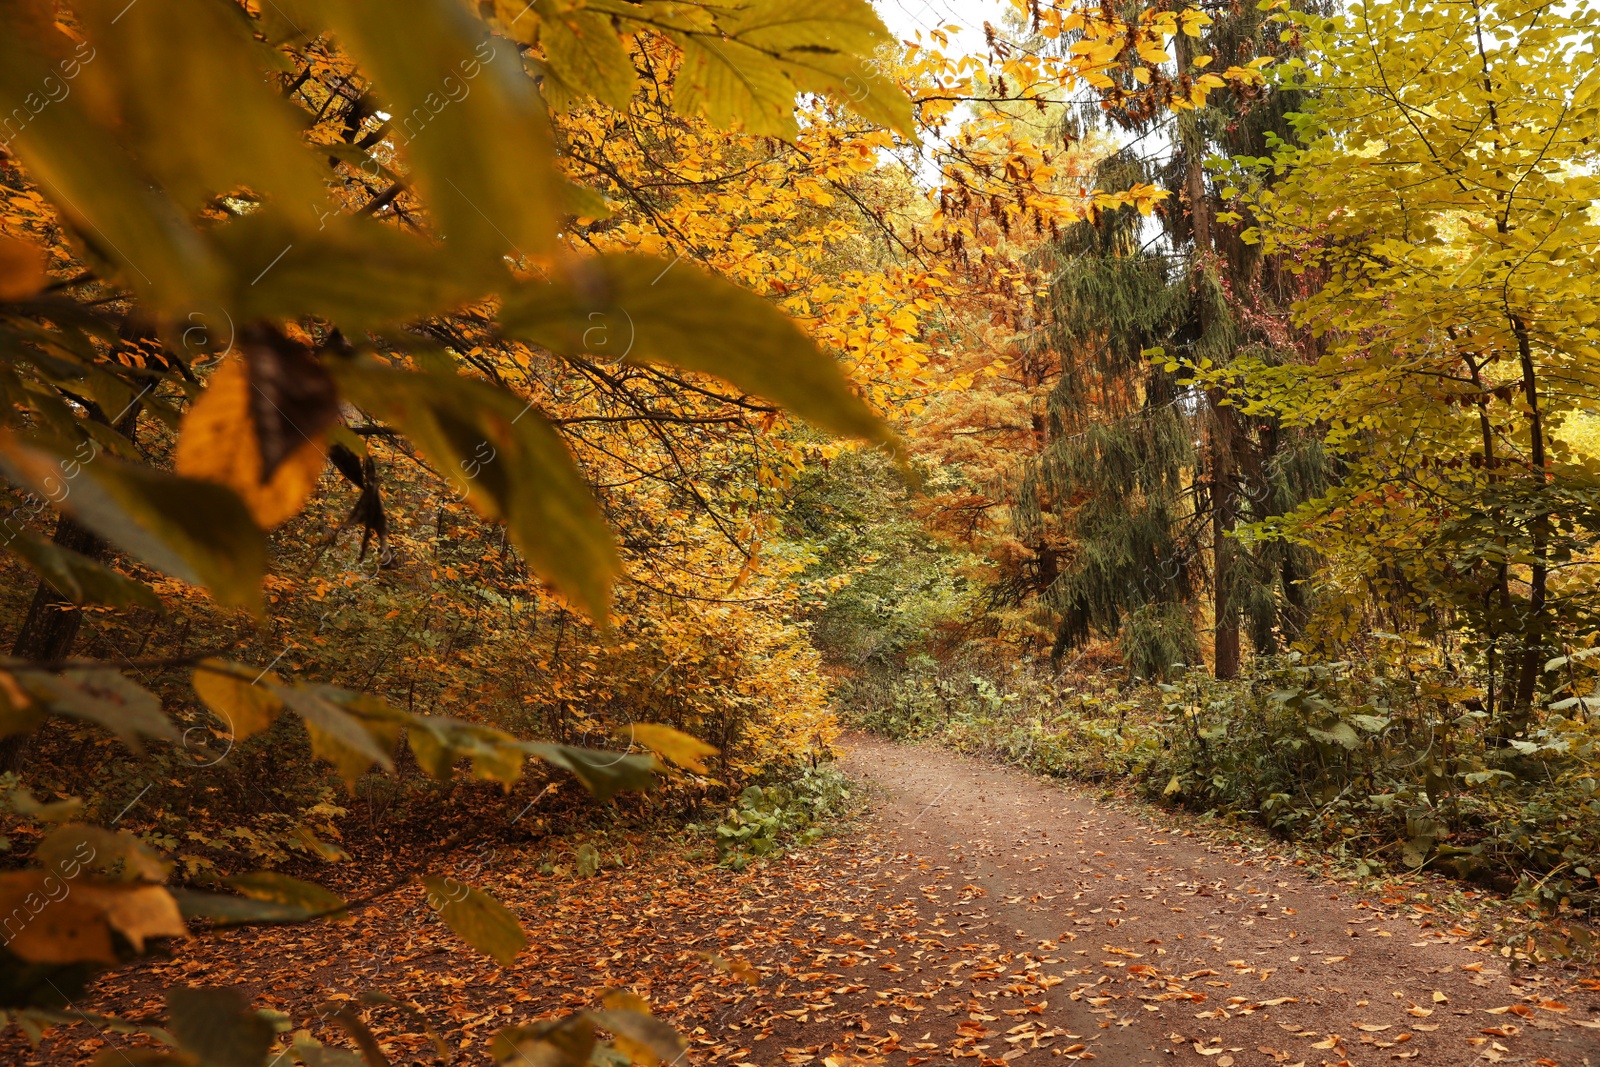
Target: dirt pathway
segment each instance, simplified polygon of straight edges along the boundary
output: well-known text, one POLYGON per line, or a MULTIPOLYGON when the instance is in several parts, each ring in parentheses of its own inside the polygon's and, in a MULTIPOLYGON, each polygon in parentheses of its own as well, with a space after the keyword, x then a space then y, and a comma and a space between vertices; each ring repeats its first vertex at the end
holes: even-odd
POLYGON ((1107 1065, 1185 1062, 1252 1064, 1528 1062, 1600 1066, 1600 985, 1552 968, 1512 974, 1506 960, 1473 943, 1467 932, 1402 900, 1366 899, 1262 852, 1214 846, 1182 829, 1143 822, 1037 777, 932 748, 856 739, 848 746, 845 767, 880 790, 879 842, 941 889, 953 954, 1000 948, 1036 954, 1045 973, 1066 979, 1048 990, 1048 1006, 1038 1020, 1082 1034, 1090 1052, 1107 1065))
MULTIPOLYGON (((358 910, 351 923, 226 932, 173 946, 171 955, 104 975, 72 1010, 160 1022, 171 985, 235 986, 321 1040, 348 1047, 324 1004, 358 1004, 377 990, 408 1007, 362 1009, 394 1067, 489 1063, 488 1040, 497 1029, 590 1006, 611 986, 638 992, 691 1040, 686 1064, 702 1067, 1032 1067, 1095 1060, 1096 1067, 1326 1065, 1529 1063, 1542 1067, 1600 1067, 1600 981, 1553 967, 1513 974, 1506 960, 1407 900, 1364 899, 1261 852, 1216 846, 1180 828, 1146 823, 1042 779, 931 748, 856 739, 844 746, 844 768, 872 791, 870 813, 847 833, 736 872, 710 865, 702 836, 678 841, 643 831, 596 839, 605 866, 588 879, 542 865, 557 841, 508 842, 501 827, 434 867, 487 890, 518 913, 531 946, 506 968, 466 950, 412 891, 358 910)), ((0 1033, 0 1065, 137 1067, 145 1040, 80 1021, 31 1046, 14 1027, 0 1033)), ((526 802, 508 796, 507 821, 526 802)))

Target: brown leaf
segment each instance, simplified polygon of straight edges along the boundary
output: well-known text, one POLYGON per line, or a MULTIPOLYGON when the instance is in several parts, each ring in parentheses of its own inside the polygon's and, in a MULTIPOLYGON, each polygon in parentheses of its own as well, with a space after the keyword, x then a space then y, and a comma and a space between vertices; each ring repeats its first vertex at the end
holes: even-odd
POLYGON ((110 926, 125 937, 137 951, 143 952, 145 939, 156 937, 187 937, 188 933, 175 900, 165 887, 153 885, 115 885, 86 883, 75 887, 74 892, 99 909, 110 926))
POLYGON ((260 395, 253 380, 253 371, 246 361, 230 360, 213 374, 206 388, 184 414, 174 464, 181 475, 228 486, 244 500, 257 524, 271 528, 296 514, 314 487, 324 464, 320 430, 315 438, 299 439, 294 450, 280 451, 287 443, 285 429, 290 421, 274 412, 274 426, 264 427, 256 421, 260 395), (267 465, 268 436, 274 437, 270 449, 273 462, 267 465))
POLYGON ((249 369, 251 420, 255 428, 263 478, 271 478, 281 463, 310 443, 320 441, 324 432, 338 418, 338 400, 334 383, 309 349, 270 327, 260 326, 244 330, 239 340, 249 369))
POLYGON ((38 293, 49 280, 46 271, 46 260, 43 251, 31 242, 9 238, 0 238, 0 301, 19 301, 27 299, 38 293))
POLYGON ((34 963, 116 962, 110 932, 120 933, 138 951, 143 951, 146 938, 188 936, 174 899, 164 887, 153 885, 94 883, 83 879, 70 880, 35 870, 0 873, 0 913, 8 916, 10 938, 6 947, 17 956, 34 963))
POLYGON ((36 870, 0 873, 0 913, 7 916, 7 950, 29 963, 60 964, 87 962, 114 963, 116 958, 112 948, 109 930, 100 912, 81 896, 73 898, 68 881, 36 870))

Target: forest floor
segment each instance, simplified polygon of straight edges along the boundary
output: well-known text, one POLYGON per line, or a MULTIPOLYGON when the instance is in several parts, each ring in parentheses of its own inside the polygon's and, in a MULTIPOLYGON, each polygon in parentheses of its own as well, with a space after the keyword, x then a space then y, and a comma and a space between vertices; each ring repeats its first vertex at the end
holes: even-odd
MULTIPOLYGON (((458 1063, 488 1063, 488 1041, 498 1027, 593 1004, 606 986, 631 987, 692 1040, 687 1063, 726 1065, 962 1064, 985 1067, 1093 1060, 1111 1067, 1152 1064, 1269 1065, 1532 1063, 1600 1067, 1600 983, 1593 974, 1550 963, 1514 969, 1489 940, 1409 897, 1359 894, 1259 845, 1230 845, 1192 827, 1177 813, 1104 804, 1076 789, 939 749, 856 738, 844 745, 843 769, 870 788, 866 813, 827 841, 735 871, 710 866, 681 845, 643 837, 591 879, 537 873, 533 856, 460 854, 457 873, 516 909, 533 943, 508 969, 468 952, 426 909, 419 894, 358 910, 352 924, 232 932, 178 947, 172 958, 104 976, 75 1010, 156 1019, 168 984, 237 985, 327 1042, 347 1044, 327 1019, 333 1007, 379 989, 405 1006, 369 1006, 364 1013, 394 1064, 434 1063, 440 1046, 458 1063)), ((135 1039, 85 1024, 59 1028, 33 1049, 13 1031, 0 1038, 0 1063, 137 1063, 135 1039)))

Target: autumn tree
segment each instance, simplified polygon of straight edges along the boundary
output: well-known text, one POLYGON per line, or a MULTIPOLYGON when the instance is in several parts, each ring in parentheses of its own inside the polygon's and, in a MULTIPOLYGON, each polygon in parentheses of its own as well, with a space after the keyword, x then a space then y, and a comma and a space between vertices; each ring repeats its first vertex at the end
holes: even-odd
MULTIPOLYGON (((631 326, 629 344, 599 354, 612 378, 663 366, 667 390, 702 388, 713 405, 786 403, 829 428, 883 440, 883 426, 812 339, 766 300, 691 265, 629 253, 575 257, 563 245, 566 227, 599 203, 561 178, 562 151, 528 62, 576 92, 614 93, 629 41, 647 35, 676 67, 674 105, 681 114, 793 137, 795 93, 837 91, 885 34, 865 4, 841 3, 798 23, 770 7, 713 12, 658 5, 613 12, 482 12, 488 25, 452 4, 417 5, 402 20, 372 4, 239 6, 206 0, 158 5, 75 4, 56 18, 53 6, 21 0, 5 6, 0 85, 7 99, 8 204, 3 303, 6 472, 29 492, 11 516, 7 542, 49 585, 0 677, 5 734, 24 735, 49 718, 99 724, 133 748, 183 739, 158 697, 119 669, 139 664, 67 658, 73 638, 58 618, 81 605, 154 606, 203 587, 218 606, 261 617, 272 531, 300 513, 330 458, 361 492, 351 519, 378 542, 373 567, 392 564, 389 517, 375 491, 372 440, 387 440, 505 531, 517 551, 572 604, 606 627, 620 557, 592 489, 548 416, 463 329, 585 364, 597 321, 631 326), (725 75, 728 50, 765 74, 754 97, 725 75), (27 529, 52 511, 61 515, 53 542, 27 529), (106 565, 112 550, 139 579, 106 565), (309 121, 293 98, 319 108, 309 121)), ((52 878, 75 878, 71 901, 7 940, 4 989, 8 1007, 59 1003, 95 969, 145 951, 149 940, 187 936, 186 917, 222 923, 304 921, 340 914, 344 902, 313 885, 265 872, 231 883, 243 894, 173 893, 165 883, 172 865, 136 837, 72 821, 73 804, 30 812, 48 821, 32 867, 3 875, 5 910, 26 909, 52 878), (97 873, 56 866, 87 843, 97 873)), ((292 717, 346 783, 390 763, 401 738, 421 770, 442 781, 464 760, 473 776, 510 785, 531 758, 567 770, 602 799, 665 771, 655 757, 521 739, 498 726, 398 707, 378 696, 207 655, 208 649, 147 662, 186 669, 229 746, 292 717)), ((416 870, 402 872, 387 891, 420 881, 440 915, 479 949, 507 961, 526 943, 513 917, 484 893, 416 870)), ((634 1036, 634 1056, 676 1056, 682 1044, 631 1001, 540 1028, 507 1030, 501 1043, 525 1053, 592 1043, 596 1025, 634 1036)), ((265 1057, 273 1034, 228 991, 175 992, 170 1005, 180 1040, 198 1017, 231 1030, 242 1060, 265 1057)), ((701 767, 709 748, 666 726, 638 724, 632 739, 684 767, 701 767)), ((906 98, 886 82, 855 108, 906 126, 906 98)))
POLYGON ((1292 257, 1322 280, 1297 310, 1301 321, 1322 336, 1326 351, 1312 364, 1237 363, 1244 410, 1315 430, 1344 470, 1338 486, 1266 529, 1272 536, 1313 547, 1332 562, 1319 577, 1328 601, 1319 631, 1337 648, 1356 640, 1373 613, 1413 625, 1460 650, 1482 673, 1482 701, 1501 732, 1525 727, 1547 660, 1597 625, 1590 563, 1596 532, 1594 460, 1564 443, 1562 427, 1596 402, 1597 317, 1586 271, 1598 248, 1595 124, 1600 108, 1598 13, 1591 4, 1463 2, 1417 8, 1364 2, 1335 17, 1303 16, 1304 54, 1284 72, 1284 83, 1315 95, 1270 158, 1261 160, 1247 203, 1259 226, 1246 233, 1272 254, 1292 257))

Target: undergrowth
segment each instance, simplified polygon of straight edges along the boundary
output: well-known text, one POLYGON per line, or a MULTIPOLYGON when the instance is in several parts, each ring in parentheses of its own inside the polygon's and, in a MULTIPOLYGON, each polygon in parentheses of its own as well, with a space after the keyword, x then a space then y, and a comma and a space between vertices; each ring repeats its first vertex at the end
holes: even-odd
POLYGON ((723 818, 713 828, 720 862, 735 870, 741 869, 758 857, 773 854, 790 847, 806 847, 826 834, 828 822, 851 814, 854 796, 848 779, 831 762, 803 767, 797 775, 747 786, 728 808, 723 818))
POLYGON ((847 681, 842 690, 855 725, 889 737, 928 739, 1074 781, 1126 786, 1149 800, 1262 826, 1282 838, 1319 849, 1362 875, 1429 869, 1496 888, 1549 914, 1600 915, 1600 725, 1586 718, 1582 701, 1539 715, 1514 737, 1495 732, 1481 708, 1442 677, 1424 677, 1383 660, 1311 664, 1293 655, 1257 663, 1236 680, 1221 682, 1196 669, 1183 672, 1171 683, 1114 683, 1105 677, 1061 678, 1024 666, 1000 673, 914 656, 897 673, 847 681))

